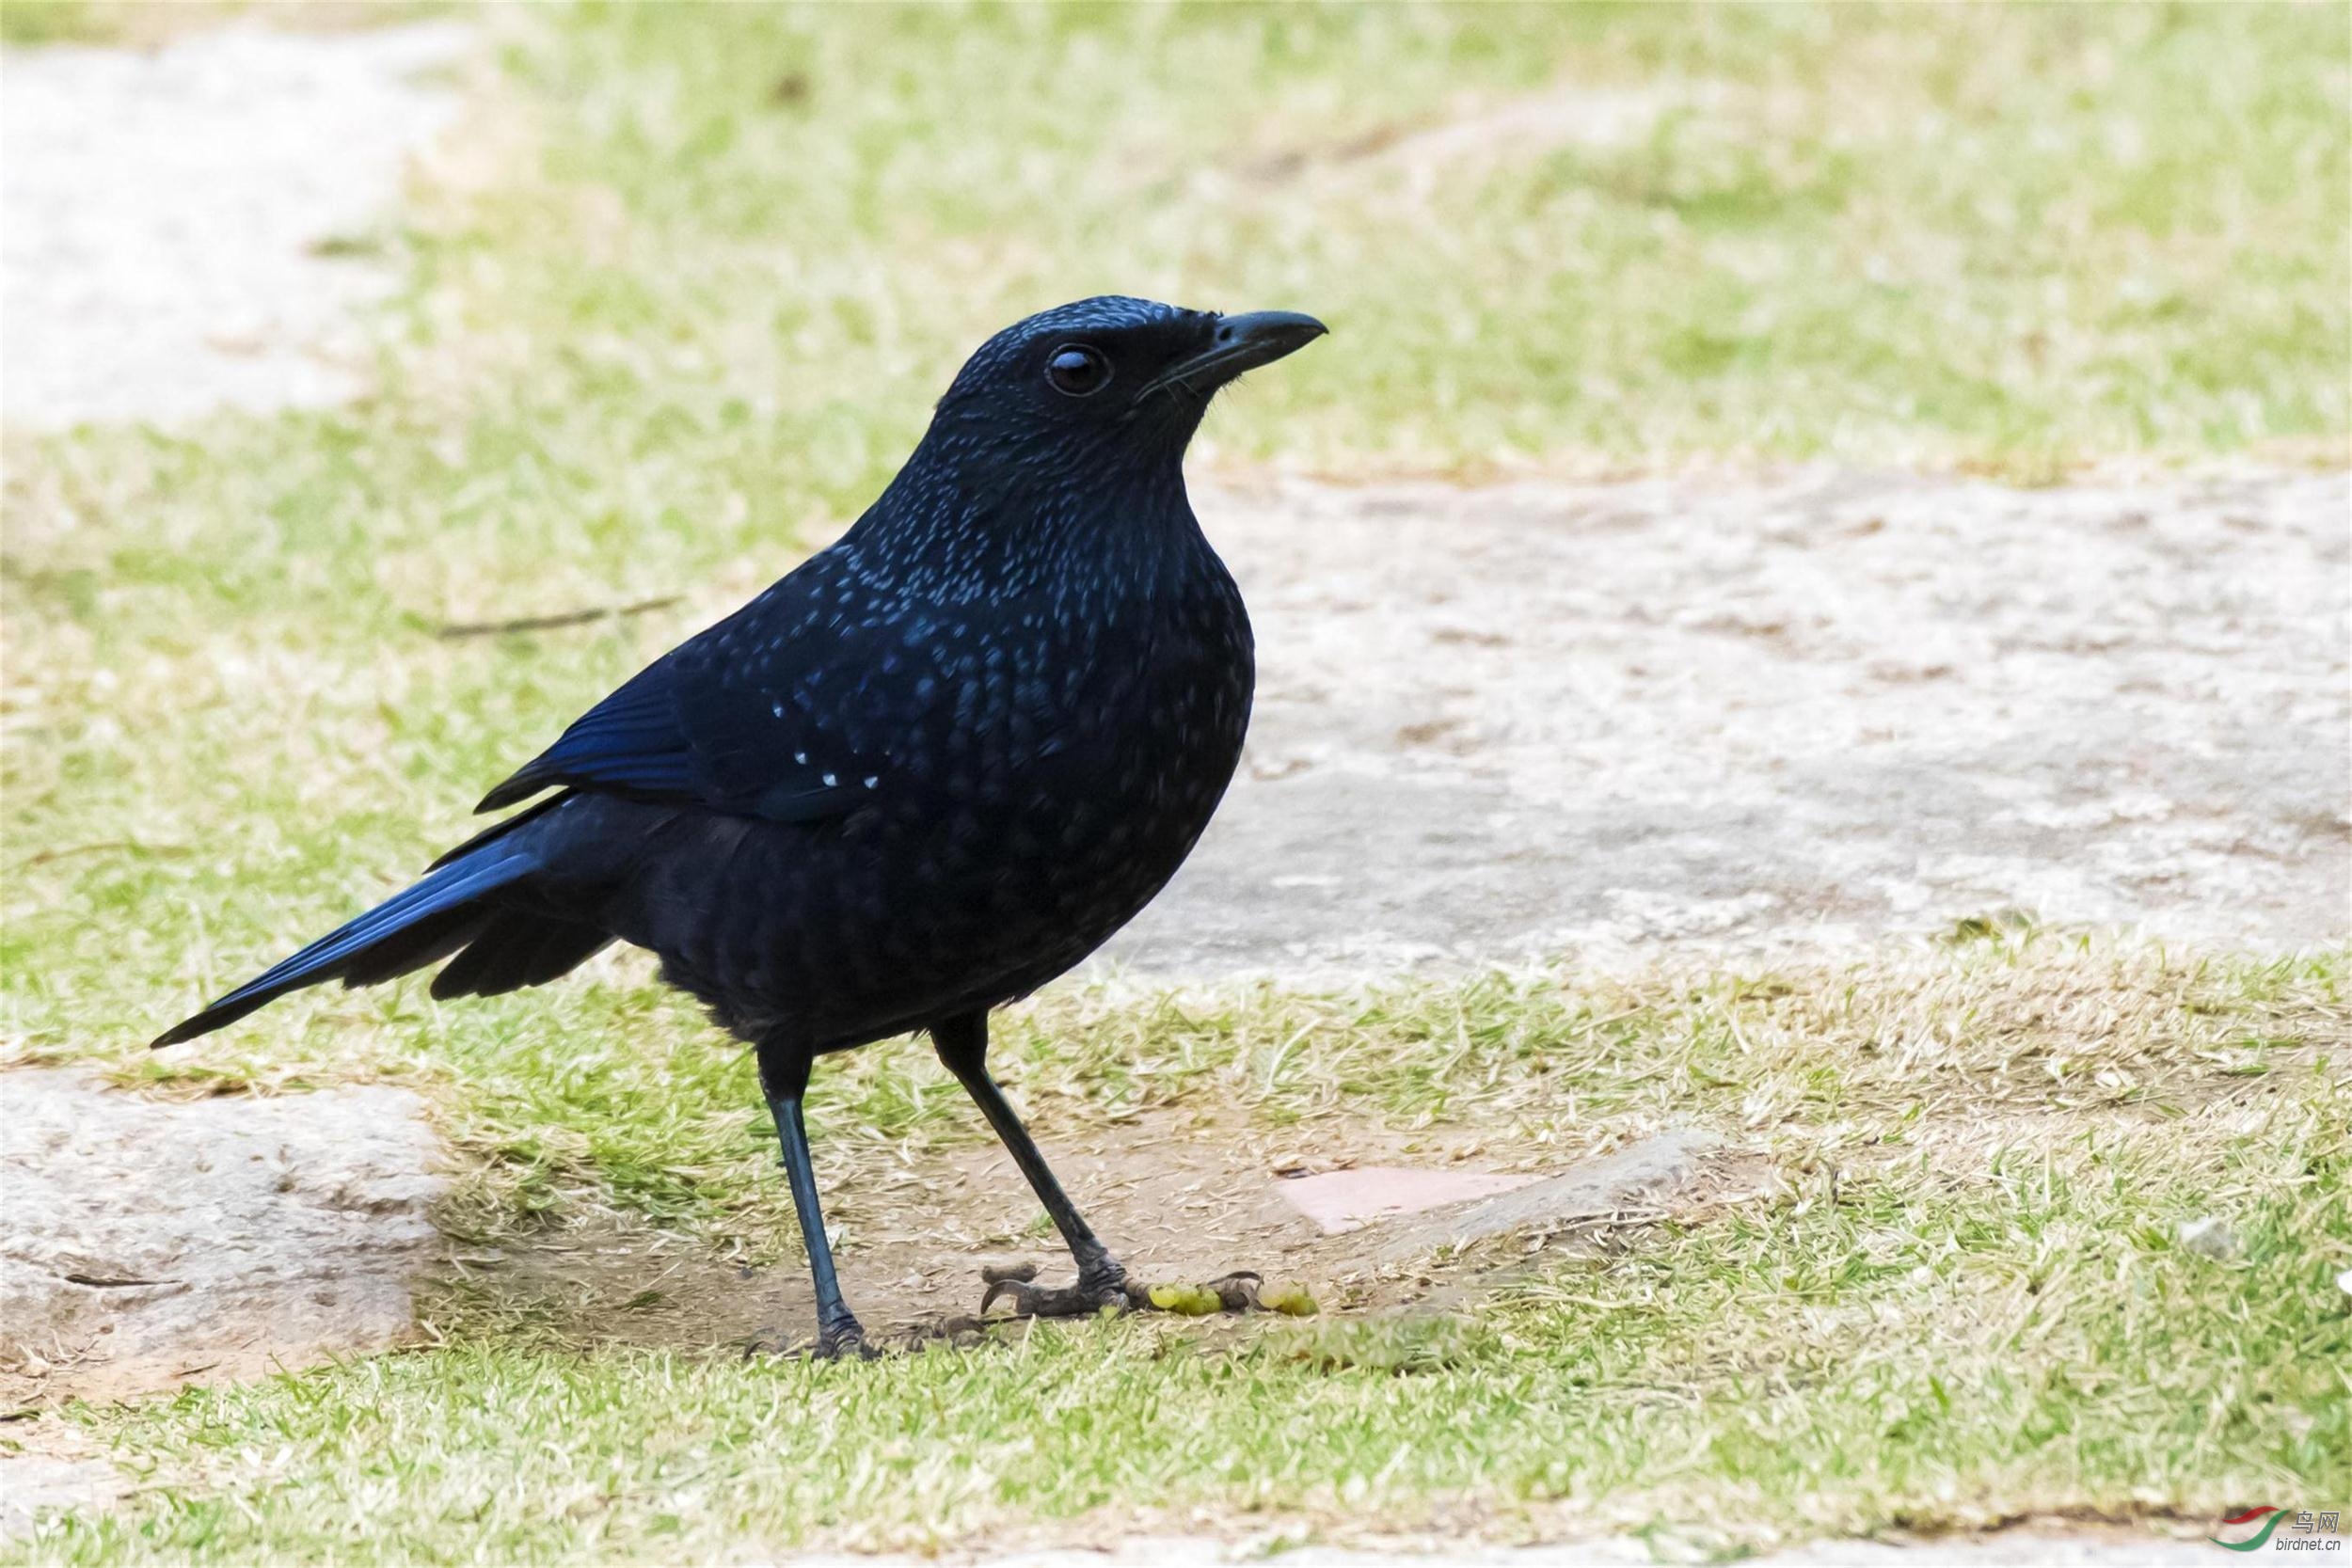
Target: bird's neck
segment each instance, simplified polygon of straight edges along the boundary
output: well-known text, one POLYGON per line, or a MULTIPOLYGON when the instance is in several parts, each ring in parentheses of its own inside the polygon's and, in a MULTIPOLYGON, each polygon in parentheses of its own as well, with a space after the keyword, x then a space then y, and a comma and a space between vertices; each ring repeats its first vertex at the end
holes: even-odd
POLYGON ((1213 560, 1187 499, 1179 452, 1148 462, 1085 463, 964 439, 943 440, 936 427, 845 540, 873 557, 922 562, 938 579, 974 594, 1012 594, 1085 576, 1114 591, 1123 586, 1147 594, 1213 560))

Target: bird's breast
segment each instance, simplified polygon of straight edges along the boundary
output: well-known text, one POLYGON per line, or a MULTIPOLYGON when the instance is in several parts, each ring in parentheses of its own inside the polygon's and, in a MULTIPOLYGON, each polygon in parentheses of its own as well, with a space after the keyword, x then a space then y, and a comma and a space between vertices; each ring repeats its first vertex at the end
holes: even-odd
POLYGON ((1141 607, 1146 611, 1074 625, 1045 618, 1025 639, 998 635, 954 661, 961 674, 923 745, 926 761, 863 827, 882 876, 921 895, 922 920, 938 944, 965 954, 976 971, 1021 974, 1024 990, 1079 959, 1139 911, 1176 870, 1209 821, 1237 765, 1249 715, 1255 669, 1249 629, 1237 594, 1220 572, 1216 579, 1141 607))

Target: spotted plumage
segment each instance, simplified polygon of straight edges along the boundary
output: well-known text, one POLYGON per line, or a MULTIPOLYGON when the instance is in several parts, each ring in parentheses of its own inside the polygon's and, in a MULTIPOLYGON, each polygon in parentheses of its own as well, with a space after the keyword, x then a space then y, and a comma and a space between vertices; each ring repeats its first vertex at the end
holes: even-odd
MULTIPOLYGON (((554 979, 616 939, 658 953, 664 975, 756 1049, 792 1168, 802 1087, 815 1055, 926 1029, 1029 1170, 1076 1253, 1090 1300, 1117 1270, 1060 1196, 984 1072, 985 1012, 1070 969, 1136 914, 1171 877, 1205 827, 1237 764, 1254 680, 1251 633, 1239 594, 1191 514, 1180 467, 1184 451, 1217 386, 1320 335, 1320 324, 1279 312, 1227 318, 1132 299, 1101 297, 1036 315, 988 341, 955 377, 923 440, 884 493, 839 541, 620 688, 483 800, 482 810, 525 807, 449 853, 416 885, 200 1011, 157 1043, 203 1035, 291 990, 330 978, 368 985, 445 959, 434 995, 493 994, 554 979)), ((833 1289, 813 1193, 792 1170, 829 1347, 856 1342, 855 1323, 833 1289)))

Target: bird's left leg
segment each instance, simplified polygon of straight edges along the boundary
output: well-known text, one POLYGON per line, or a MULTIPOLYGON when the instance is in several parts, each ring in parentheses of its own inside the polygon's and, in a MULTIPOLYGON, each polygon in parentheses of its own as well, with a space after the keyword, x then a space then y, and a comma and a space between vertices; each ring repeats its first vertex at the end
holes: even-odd
POLYGON ((1014 1159, 1069 1247, 1079 1270, 1074 1286, 1041 1287, 1018 1278, 993 1278, 980 1307, 984 1313, 1000 1294, 1011 1296, 1018 1313, 1026 1316, 1075 1316, 1091 1314, 1106 1307, 1125 1307, 1130 1300, 1125 1271, 1083 1219, 1047 1165, 1041 1151, 986 1069, 987 1022, 985 1011, 973 1011, 935 1024, 930 1030, 939 1057, 969 1093, 1014 1159))

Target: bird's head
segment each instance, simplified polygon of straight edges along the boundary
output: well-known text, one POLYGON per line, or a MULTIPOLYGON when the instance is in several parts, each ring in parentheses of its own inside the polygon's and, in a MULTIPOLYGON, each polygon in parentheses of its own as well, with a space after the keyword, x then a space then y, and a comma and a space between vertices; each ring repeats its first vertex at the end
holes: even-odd
POLYGON ((933 433, 988 442, 1034 442, 1072 457, 1167 461, 1180 457, 1216 392, 1247 372, 1287 356, 1328 330, 1311 316, 1278 310, 1226 316, 1123 296, 1099 296, 1042 311, 993 336, 968 359, 939 405, 933 433))

